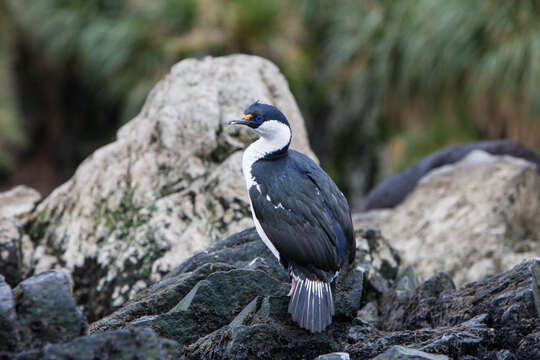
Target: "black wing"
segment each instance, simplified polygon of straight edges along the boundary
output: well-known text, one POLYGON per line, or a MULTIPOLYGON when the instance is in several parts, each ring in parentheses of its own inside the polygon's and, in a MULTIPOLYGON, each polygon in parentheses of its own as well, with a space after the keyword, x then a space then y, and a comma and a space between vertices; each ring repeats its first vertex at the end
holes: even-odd
POLYGON ((258 186, 253 186, 249 191, 255 214, 267 236, 276 248, 285 262, 291 261, 302 266, 313 266, 324 271, 335 272, 341 267, 348 254, 350 262, 354 257, 354 242, 351 218, 347 201, 330 177, 308 157, 291 149, 287 156, 272 160, 259 160, 253 165, 252 173, 258 186))

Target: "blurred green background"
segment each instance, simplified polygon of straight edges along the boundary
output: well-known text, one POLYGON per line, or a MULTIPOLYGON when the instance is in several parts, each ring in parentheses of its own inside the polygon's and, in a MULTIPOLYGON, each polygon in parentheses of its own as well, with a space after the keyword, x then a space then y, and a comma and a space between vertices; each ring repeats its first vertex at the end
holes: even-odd
POLYGON ((430 152, 449 145, 469 141, 504 138, 518 140, 535 150, 540 146, 540 87, 540 1, 402 0, 223 0, 0 0, 0 190, 22 183, 35 187, 45 195, 71 175, 78 164, 96 148, 112 140, 118 127, 137 114, 149 90, 169 69, 171 65, 187 57, 230 54, 239 52, 260 55, 276 63, 285 74, 306 120, 311 142, 323 165, 348 195, 357 199, 383 177, 412 165, 430 152))

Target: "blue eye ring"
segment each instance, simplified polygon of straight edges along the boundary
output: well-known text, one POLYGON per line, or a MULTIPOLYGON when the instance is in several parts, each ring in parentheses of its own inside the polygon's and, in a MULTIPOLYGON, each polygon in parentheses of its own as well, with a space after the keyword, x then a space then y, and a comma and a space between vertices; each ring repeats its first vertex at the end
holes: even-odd
POLYGON ((260 124, 261 123, 263 122, 264 118, 262 115, 258 115, 255 117, 255 121, 260 124))

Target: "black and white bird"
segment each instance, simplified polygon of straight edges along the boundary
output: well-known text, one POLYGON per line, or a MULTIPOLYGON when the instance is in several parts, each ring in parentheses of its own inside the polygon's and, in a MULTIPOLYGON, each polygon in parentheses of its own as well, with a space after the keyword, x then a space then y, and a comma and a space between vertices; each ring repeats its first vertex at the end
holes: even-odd
POLYGON ((256 102, 246 109, 242 120, 233 120, 228 123, 245 125, 252 129, 260 138, 249 146, 243 154, 243 171, 250 200, 253 218, 257 232, 265 244, 288 271, 292 279, 291 289, 288 295, 292 296, 288 310, 292 317, 300 326, 313 332, 323 331, 331 322, 335 312, 331 284, 343 266, 353 262, 355 254, 355 243, 349 206, 343 194, 329 176, 313 161, 302 153, 289 149, 292 133, 287 118, 274 106, 256 102))

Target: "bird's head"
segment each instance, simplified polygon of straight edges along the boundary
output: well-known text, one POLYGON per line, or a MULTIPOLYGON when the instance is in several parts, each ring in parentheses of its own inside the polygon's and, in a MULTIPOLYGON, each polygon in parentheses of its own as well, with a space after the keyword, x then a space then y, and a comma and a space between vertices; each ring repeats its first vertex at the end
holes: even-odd
POLYGON ((266 139, 274 139, 277 137, 285 139, 286 136, 290 142, 291 132, 289 122, 283 113, 275 107, 271 105, 261 103, 257 101, 249 106, 244 112, 242 119, 229 121, 229 124, 236 124, 245 125, 251 128, 259 136, 266 139))

